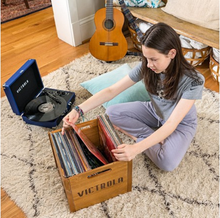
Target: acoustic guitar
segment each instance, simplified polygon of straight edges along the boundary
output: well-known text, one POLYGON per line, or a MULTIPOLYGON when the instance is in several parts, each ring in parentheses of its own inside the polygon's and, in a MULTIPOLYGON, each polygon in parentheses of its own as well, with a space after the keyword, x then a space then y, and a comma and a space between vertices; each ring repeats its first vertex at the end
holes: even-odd
POLYGON ((124 23, 124 16, 121 11, 117 10, 118 9, 113 8, 113 0, 107 0, 106 3, 106 8, 103 8, 97 11, 95 15, 94 20, 96 26, 96 30, 90 41, 89 46, 90 53, 96 58, 100 60, 107 61, 114 61, 118 60, 122 58, 126 55, 127 49, 127 41, 122 32, 122 28, 124 23))

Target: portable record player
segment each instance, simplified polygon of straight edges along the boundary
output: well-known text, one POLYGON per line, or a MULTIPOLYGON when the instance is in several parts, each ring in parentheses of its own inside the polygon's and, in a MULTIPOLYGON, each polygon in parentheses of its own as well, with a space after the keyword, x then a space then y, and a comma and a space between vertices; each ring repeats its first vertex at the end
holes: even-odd
POLYGON ((37 64, 35 59, 30 59, 3 85, 4 90, 13 111, 17 115, 21 115, 23 120, 29 124, 46 127, 52 128, 57 126, 70 109, 72 105, 75 100, 75 93, 67 91, 53 89, 44 87, 39 71, 37 64))

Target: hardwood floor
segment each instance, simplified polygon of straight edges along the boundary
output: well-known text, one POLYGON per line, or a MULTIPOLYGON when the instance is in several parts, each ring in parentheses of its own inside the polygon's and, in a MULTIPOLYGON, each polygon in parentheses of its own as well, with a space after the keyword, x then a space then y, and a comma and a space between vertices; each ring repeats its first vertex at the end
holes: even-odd
MULTIPOLYGON (((37 62, 41 76, 44 76, 60 67, 65 65, 69 63, 76 58, 79 57, 88 52, 88 42, 78 47, 73 47, 62 41, 58 39, 55 27, 53 15, 52 8, 47 9, 10 22, 1 25, 1 31, 1 85, 17 71, 28 59, 32 58, 37 60, 37 62)), ((2 91, 2 97, 4 94, 2 91)))
MULTIPOLYGON (((49 8, 27 16, 1 25, 1 87, 4 83, 9 78, 30 58, 36 59, 42 77, 67 64, 77 58, 89 52, 89 44, 85 43, 77 47, 73 47, 58 39, 57 36, 54 22, 52 8, 49 8)), ((1 214, 2 218, 9 218, 16 217, 21 218, 25 217, 24 213, 18 208, 3 189, 1 189, 1 214)), ((210 89, 219 92, 219 84, 213 80, 207 66, 208 62, 198 68, 204 75, 206 79, 205 86, 210 89)), ((133 48, 130 38, 127 37, 129 50, 133 48)), ((4 96, 4 92, 1 88, 1 96, 4 96)))
POLYGON ((14 203, 3 189, 1 189, 1 217, 4 218, 26 218, 26 217, 22 210, 14 203))

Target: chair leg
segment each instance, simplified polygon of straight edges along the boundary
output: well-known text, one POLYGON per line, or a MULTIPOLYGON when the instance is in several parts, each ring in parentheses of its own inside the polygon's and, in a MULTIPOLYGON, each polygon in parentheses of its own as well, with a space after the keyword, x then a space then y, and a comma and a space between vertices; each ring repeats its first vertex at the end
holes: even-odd
POLYGON ((28 0, 24 0, 26 7, 26 8, 30 8, 28 2, 28 0))

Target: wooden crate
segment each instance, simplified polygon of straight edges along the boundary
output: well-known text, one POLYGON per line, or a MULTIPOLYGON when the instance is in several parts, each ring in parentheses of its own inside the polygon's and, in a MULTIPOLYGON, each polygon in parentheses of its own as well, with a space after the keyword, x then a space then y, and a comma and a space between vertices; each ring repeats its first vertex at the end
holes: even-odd
MULTIPOLYGON (((51 137, 49 132, 49 136, 55 160, 57 166, 62 180, 63 185, 67 198, 69 206, 71 212, 74 212, 80 209, 99 203, 114 197, 121 194, 131 191, 132 181, 132 161, 127 162, 119 161, 113 162, 108 164, 86 172, 69 177, 66 177, 62 168, 51 137)), ((98 124, 97 119, 78 124, 77 125, 83 132, 93 143, 95 145, 99 148, 99 143, 98 124)), ((61 129, 50 132, 52 133, 56 132, 61 131, 61 129)))

